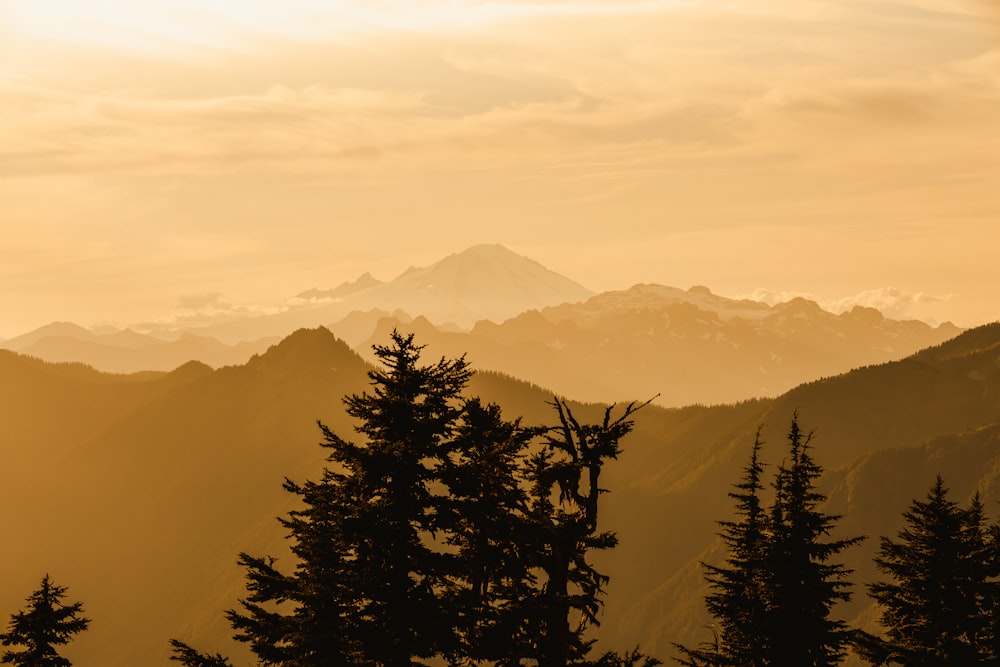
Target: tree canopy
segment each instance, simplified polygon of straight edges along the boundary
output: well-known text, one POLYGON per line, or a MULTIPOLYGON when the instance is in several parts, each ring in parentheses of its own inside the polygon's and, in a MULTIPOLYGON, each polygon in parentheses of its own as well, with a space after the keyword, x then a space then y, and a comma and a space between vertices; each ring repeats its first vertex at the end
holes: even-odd
MULTIPOLYGON (((318 481, 285 481, 285 488, 301 500, 301 507, 282 519, 296 559, 293 570, 284 570, 272 557, 241 554, 238 562, 245 570, 247 596, 227 615, 236 639, 249 645, 259 664, 302 667, 337 664, 382 667, 408 667, 442 659, 450 664, 538 665, 542 667, 657 664, 637 651, 590 657, 594 639, 587 632, 596 625, 607 578, 592 565, 589 551, 614 547, 616 536, 598 525, 602 465, 621 454, 620 441, 630 432, 636 404, 605 410, 603 420, 593 424, 578 422, 568 402, 554 397, 555 424, 529 427, 504 418, 498 406, 464 395, 471 372, 463 357, 424 365, 414 337, 393 332, 390 345, 374 347, 381 366, 369 371, 370 390, 344 398, 347 413, 355 420, 356 442, 319 423, 328 462, 318 481)), ((174 659, 191 667, 220 667, 228 663, 222 655, 207 656, 174 639, 174 659)))
POLYGON ((7 632, 0 634, 0 642, 4 646, 21 647, 21 650, 5 650, 0 657, 0 661, 22 667, 69 667, 72 663, 58 653, 57 648, 69 642, 73 636, 87 629, 91 620, 83 616, 82 602, 66 604, 62 602, 66 594, 66 587, 55 585, 46 573, 38 589, 26 599, 26 608, 13 614, 10 619, 7 632))

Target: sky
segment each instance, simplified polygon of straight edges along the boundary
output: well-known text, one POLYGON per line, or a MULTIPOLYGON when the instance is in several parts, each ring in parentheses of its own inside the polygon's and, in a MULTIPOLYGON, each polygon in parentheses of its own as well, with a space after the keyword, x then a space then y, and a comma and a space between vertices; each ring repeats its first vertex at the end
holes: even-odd
POLYGON ((331 288, 368 270, 383 281, 477 243, 502 243, 599 292, 643 282, 677 286, 706 285, 718 294, 774 300, 805 294, 836 310, 859 304, 881 307, 887 314, 969 326, 1000 318, 996 271, 1000 238, 1000 7, 994 0, 657 0, 495 2, 471 0, 283 0, 0 0, 0 337, 10 337, 54 320, 116 325, 165 318, 201 302, 268 308, 308 288, 331 288))

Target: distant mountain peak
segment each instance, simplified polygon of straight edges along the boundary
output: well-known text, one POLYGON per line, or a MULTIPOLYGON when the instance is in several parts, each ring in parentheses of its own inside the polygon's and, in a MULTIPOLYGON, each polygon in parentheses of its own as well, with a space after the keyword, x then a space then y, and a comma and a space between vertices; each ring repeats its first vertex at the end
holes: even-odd
MULTIPOLYGON (((454 252, 427 266, 410 268, 391 281, 381 282, 366 273, 331 290, 309 289, 287 300, 281 310, 257 316, 237 316, 205 321, 198 331, 228 343, 286 335, 298 329, 330 325, 343 320, 353 312, 392 311, 400 309, 415 317, 422 315, 437 326, 457 330, 468 330, 479 320, 504 321, 528 310, 584 301, 594 293, 569 278, 547 268, 536 260, 518 254, 502 244, 476 244, 459 252, 454 252)), ((351 337, 358 335, 353 327, 351 337)))
POLYGON ((26 348, 40 340, 52 337, 70 338, 80 340, 92 340, 96 336, 89 330, 72 322, 60 321, 55 321, 24 334, 4 341, 2 347, 17 351, 26 348))
POLYGON ((383 282, 373 277, 370 272, 365 272, 355 280, 342 283, 335 288, 327 290, 321 290, 314 288, 297 294, 296 298, 302 299, 306 301, 318 301, 331 300, 344 297, 349 295, 384 284, 383 282))
POLYGON ((434 322, 452 322, 468 328, 481 319, 501 321, 518 315, 527 310, 582 301, 592 296, 592 292, 578 283, 547 268, 537 261, 518 254, 499 244, 480 244, 450 255, 426 267, 410 269, 393 281, 377 288, 371 295, 383 300, 379 307, 402 307, 415 315, 422 315, 434 322))

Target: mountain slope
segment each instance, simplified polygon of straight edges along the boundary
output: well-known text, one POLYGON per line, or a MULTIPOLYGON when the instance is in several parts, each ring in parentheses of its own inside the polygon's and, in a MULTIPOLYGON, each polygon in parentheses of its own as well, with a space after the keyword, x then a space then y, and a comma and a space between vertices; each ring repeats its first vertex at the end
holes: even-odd
POLYGON ((526 257, 520 256, 501 245, 479 245, 448 256, 427 267, 411 268, 393 280, 382 284, 364 277, 328 292, 319 290, 306 292, 291 303, 289 309, 275 314, 226 322, 206 327, 198 332, 229 342, 234 342, 276 335, 283 336, 298 328, 326 326, 343 318, 353 311, 397 310, 424 316, 437 323, 470 327, 477 321, 483 319, 502 321, 526 310, 581 300, 593 295, 586 288, 526 257))
POLYGON ((209 337, 185 333, 174 340, 166 341, 127 329, 110 333, 96 333, 71 323, 53 323, 3 343, 0 347, 12 350, 50 362, 80 362, 109 373, 133 373, 145 370, 168 371, 194 360, 216 367, 243 363, 253 354, 264 351, 278 339, 264 339, 228 345, 209 337))
MULTIPOLYGON (((6 533, 5 576, 0 582, 0 609, 16 610, 45 570, 83 601, 95 624, 66 651, 76 664, 167 665, 167 638, 174 635, 210 650, 231 653, 240 665, 247 656, 230 640, 222 614, 243 592, 237 552, 270 553, 290 562, 276 517, 290 509, 292 500, 281 490, 281 479, 317 477, 323 456, 315 423, 317 417, 345 436, 352 435, 340 399, 367 387, 367 364, 327 330, 298 332, 242 365, 215 370, 192 363, 172 372, 110 377, 79 365, 49 364, 7 352, 0 355, 0 415, 7 463, 0 474, 0 522, 6 533)), ((607 466, 601 524, 619 533, 620 546, 601 560, 611 579, 600 637, 608 647, 641 645, 667 659, 672 641, 695 643, 704 638, 699 558, 711 558, 716 522, 732 510, 726 494, 738 477, 758 423, 767 425, 765 457, 773 465, 783 456, 783 436, 793 410, 799 409, 803 426, 817 429, 816 459, 830 471, 823 482, 835 511, 847 511, 844 533, 891 534, 894 517, 930 483, 932 471, 942 471, 960 494, 982 486, 988 508, 998 499, 997 422, 1000 415, 1000 324, 977 329, 899 362, 870 367, 798 387, 778 398, 720 406, 671 409, 648 406, 641 411, 620 460, 607 466)), ((527 424, 551 421, 547 390, 495 373, 476 373, 470 392, 502 403, 508 416, 523 415, 527 424)), ((602 405, 572 404, 579 419, 598 419, 602 405)), ((845 612, 854 617, 868 613, 863 599, 845 612)), ((865 556, 859 549, 850 564, 862 570, 865 556)), ((439 353, 427 347, 428 361, 439 353)))
POLYGON ((830 495, 830 511, 846 514, 840 535, 868 534, 871 538, 861 547, 847 552, 846 564, 858 571, 855 601, 841 611, 847 617, 869 621, 875 616, 860 584, 872 580, 871 560, 879 535, 892 535, 901 525, 900 515, 913 497, 922 497, 937 471, 944 473, 960 499, 981 488, 987 508, 995 508, 1000 492, 996 480, 1000 459, 1000 441, 995 437, 1000 409, 1000 323, 968 331, 955 339, 902 360, 803 385, 771 401, 764 402, 753 424, 733 425, 723 437, 701 440, 699 448, 686 458, 644 457, 645 473, 626 481, 629 491, 612 496, 608 503, 655 508, 662 532, 687 538, 667 549, 630 523, 622 532, 622 549, 614 556, 634 565, 618 581, 621 598, 608 600, 608 614, 617 618, 604 624, 610 638, 638 631, 661 656, 672 654, 671 641, 693 645, 705 639, 704 587, 698 560, 717 562, 723 557, 712 546, 718 520, 729 517, 732 507, 726 492, 739 478, 758 422, 765 425, 764 459, 774 467, 785 454, 785 433, 792 413, 798 409, 802 426, 815 430, 815 459, 829 471, 822 484, 830 495))
POLYGON ((659 404, 673 406, 693 403, 714 404, 761 396, 776 396, 803 382, 848 371, 858 366, 894 360, 957 335, 960 330, 950 324, 933 328, 923 322, 890 320, 873 309, 857 308, 840 316, 824 311, 814 302, 798 299, 771 307, 763 303, 719 297, 702 286, 684 290, 656 285, 638 285, 628 290, 598 294, 586 301, 526 312, 500 324, 482 320, 469 333, 441 332, 424 319, 411 322, 384 321, 358 350, 363 353, 395 327, 415 332, 438 353, 454 356, 465 353, 478 367, 496 370, 549 387, 579 400, 606 401, 645 398, 659 394, 659 404))

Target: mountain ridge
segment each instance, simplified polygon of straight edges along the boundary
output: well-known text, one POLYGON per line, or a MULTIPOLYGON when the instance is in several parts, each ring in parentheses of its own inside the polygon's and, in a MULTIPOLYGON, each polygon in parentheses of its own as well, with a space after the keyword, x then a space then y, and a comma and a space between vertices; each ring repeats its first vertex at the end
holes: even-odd
MULTIPOLYGON (((345 394, 366 390, 369 364, 326 329, 296 332, 244 364, 215 370, 193 363, 172 372, 111 376, 77 364, 50 364, 9 352, 0 355, 0 376, 0 419, 7 435, 5 450, 19 452, 0 475, 0 519, 11 534, 32 537, 9 542, 6 577, 0 584, 0 603, 14 609, 34 582, 39 562, 71 584, 98 623, 74 643, 72 659, 115 666, 166 664, 166 637, 180 634, 202 647, 239 656, 220 613, 243 593, 241 572, 233 565, 239 549, 288 557, 282 529, 274 519, 293 505, 281 488, 282 479, 315 478, 324 461, 314 420, 318 418, 346 437, 355 437, 341 402, 345 394), (43 475, 49 493, 38 495, 35 481, 43 475), (155 611, 142 612, 150 598, 158 600, 155 611)), ((607 468, 602 525, 619 533, 620 547, 601 557, 599 566, 612 577, 599 636, 610 645, 640 645, 665 659, 671 655, 670 642, 703 640, 698 561, 709 555, 717 523, 732 512, 727 492, 737 479, 757 425, 767 424, 766 460, 780 460, 781 433, 796 408, 804 428, 816 428, 816 460, 829 471, 823 482, 834 508, 847 507, 869 534, 886 534, 908 499, 890 485, 874 483, 883 469, 912 475, 915 487, 933 466, 950 472, 963 494, 1000 469, 1000 445, 993 438, 1000 407, 1000 327, 1000 323, 974 330, 907 358, 804 384, 776 398, 744 401, 728 405, 642 408, 620 459, 607 468), (885 494, 882 511, 867 514, 851 500, 876 492, 885 494)), ((508 416, 523 415, 526 424, 551 422, 550 390, 480 369, 472 378, 470 392, 501 404, 508 416)), ((602 405, 570 402, 579 420, 601 419, 602 405)), ((860 617, 870 608, 860 602, 847 611, 860 617)), ((860 550, 849 564, 864 565, 860 550)), ((428 345, 427 361, 441 355, 428 345)))

